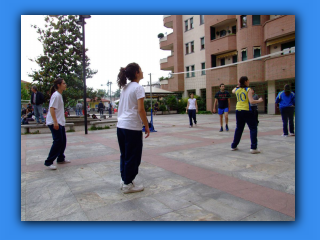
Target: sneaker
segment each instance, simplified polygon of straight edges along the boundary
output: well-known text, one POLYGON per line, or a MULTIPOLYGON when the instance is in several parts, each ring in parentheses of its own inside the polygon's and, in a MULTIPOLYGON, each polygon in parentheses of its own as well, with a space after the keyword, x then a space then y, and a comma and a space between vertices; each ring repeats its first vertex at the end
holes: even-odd
POLYGON ((295 133, 290 133, 290 136, 295 136, 295 133))
MULTIPOLYGON (((121 191, 124 185, 124 182, 121 178, 120 183, 120 189, 121 191)), ((133 186, 135 186, 135 182, 133 180, 132 182, 133 186)))
POLYGON ((260 153, 260 150, 256 149, 250 149, 250 153, 252 154, 256 154, 260 153))
POLYGON ((219 131, 220 132, 222 132, 223 131, 223 127, 221 127, 219 131))
POLYGON ((65 160, 61 162, 57 162, 58 164, 62 164, 71 163, 71 161, 69 160, 65 160))
POLYGON ((194 126, 190 125, 189 128, 192 128, 194 126))
POLYGON ((49 165, 51 166, 47 166, 48 168, 52 170, 56 170, 58 168, 54 165, 49 165))
POLYGON ((280 136, 284 137, 288 137, 288 135, 283 134, 280 136))
POLYGON ((235 148, 231 148, 231 151, 235 151, 239 149, 237 147, 235 148))
POLYGON ((228 125, 226 123, 226 131, 229 131, 228 125))
POLYGON ((136 186, 131 183, 127 185, 125 184, 123 185, 122 190, 122 191, 124 194, 131 193, 139 192, 144 190, 144 187, 142 186, 136 186))

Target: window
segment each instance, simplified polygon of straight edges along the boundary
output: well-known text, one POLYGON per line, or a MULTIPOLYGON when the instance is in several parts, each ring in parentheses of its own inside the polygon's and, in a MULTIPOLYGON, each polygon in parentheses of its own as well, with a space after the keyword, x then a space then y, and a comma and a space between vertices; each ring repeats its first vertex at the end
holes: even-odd
POLYGON ((201 68, 202 70, 201 75, 205 75, 206 74, 204 68, 205 70, 205 63, 201 63, 201 68))
POLYGON ((213 40, 216 38, 215 27, 210 27, 210 39, 213 40))
POLYGON ((193 64, 191 67, 192 74, 191 72, 191 76, 194 77, 195 77, 195 71, 194 73, 195 68, 193 64))
POLYGON ((194 27, 193 22, 193 18, 190 18, 190 29, 193 29, 194 27))
POLYGON ((254 56, 252 57, 256 58, 261 56, 261 48, 259 47, 255 47, 253 48, 254 54, 254 56))
POLYGON ((205 41, 203 36, 201 39, 201 49, 204 49, 205 47, 205 41))
POLYGON ((225 58, 223 58, 219 61, 221 62, 221 66, 225 65, 225 58))
POLYGON ((188 31, 188 20, 186 20, 185 23, 185 31, 188 31))
POLYGON ((186 45, 185 43, 186 50, 186 54, 189 54, 189 43, 187 43, 186 45))
POLYGON ((211 67, 216 67, 216 55, 211 55, 211 67))
POLYGON ((186 67, 186 73, 187 71, 186 76, 188 79, 190 77, 189 74, 189 67, 186 67))
POLYGON ((236 63, 237 61, 237 55, 233 56, 232 59, 233 63, 236 63))
POLYGON ((260 15, 252 15, 252 19, 253 25, 260 25, 260 15))
POLYGON ((247 15, 241 15, 240 19, 241 17, 240 21, 241 19, 241 28, 246 27, 247 27, 247 15))
POLYGON ((221 30, 220 33, 220 37, 222 37, 226 35, 226 30, 221 30))
POLYGON ((235 34, 236 34, 236 26, 232 26, 232 33, 235 34))
POLYGON ((204 24, 204 15, 200 15, 200 25, 204 24))
POLYGON ((194 42, 192 40, 191 45, 191 53, 195 52, 194 51, 194 42))
POLYGON ((242 61, 248 60, 247 59, 247 49, 242 49, 242 61))

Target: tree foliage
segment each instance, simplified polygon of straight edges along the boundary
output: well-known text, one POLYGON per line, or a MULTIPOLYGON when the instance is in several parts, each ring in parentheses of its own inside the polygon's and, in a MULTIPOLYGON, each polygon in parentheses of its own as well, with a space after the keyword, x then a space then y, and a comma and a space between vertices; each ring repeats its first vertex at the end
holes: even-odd
MULTIPOLYGON (((39 66, 41 70, 34 70, 29 75, 33 80, 33 84, 37 86, 39 91, 43 93, 47 102, 50 97, 50 89, 55 78, 60 77, 64 79, 67 84, 67 89, 63 95, 65 102, 72 99, 75 100, 83 98, 84 87, 83 84, 82 51, 82 39, 81 26, 76 23, 78 16, 70 15, 59 15, 55 18, 47 16, 45 18, 45 29, 41 29, 35 25, 30 26, 36 29, 39 35, 38 39, 43 45, 43 54, 35 59, 30 59, 31 61, 35 61, 39 66)), ((85 58, 86 66, 86 78, 92 78, 93 75, 97 73, 97 70, 93 70, 89 68, 90 64, 90 60, 86 54, 85 58)), ((92 96, 93 90, 88 88, 87 90, 88 94, 92 96)), ((88 48, 84 51, 87 52, 88 48)))
POLYGON ((25 83, 21 82, 21 100, 30 100, 31 98, 30 92, 27 88, 27 85, 25 83))

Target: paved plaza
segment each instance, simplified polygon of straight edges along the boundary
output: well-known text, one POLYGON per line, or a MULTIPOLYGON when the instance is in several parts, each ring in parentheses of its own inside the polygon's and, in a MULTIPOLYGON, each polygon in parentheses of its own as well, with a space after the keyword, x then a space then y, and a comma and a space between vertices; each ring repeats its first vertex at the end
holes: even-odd
POLYGON ((262 150, 260 154, 250 154, 250 135, 247 125, 237 151, 229 151, 236 125, 235 114, 229 114, 229 132, 220 132, 219 115, 197 115, 198 127, 189 128, 187 114, 172 114, 154 116, 154 126, 157 131, 144 140, 142 161, 136 183, 145 185, 145 190, 139 193, 123 194, 120 189, 119 150, 115 127, 105 130, 89 131, 85 136, 83 127, 76 127, 76 132, 67 133, 67 147, 65 153, 67 159, 71 160, 70 164, 57 165, 57 170, 49 170, 43 164, 48 155, 52 142, 51 133, 21 135, 21 221, 28 221, 295 221, 295 137, 281 137, 282 131, 281 116, 259 115, 258 140, 258 148, 262 150))

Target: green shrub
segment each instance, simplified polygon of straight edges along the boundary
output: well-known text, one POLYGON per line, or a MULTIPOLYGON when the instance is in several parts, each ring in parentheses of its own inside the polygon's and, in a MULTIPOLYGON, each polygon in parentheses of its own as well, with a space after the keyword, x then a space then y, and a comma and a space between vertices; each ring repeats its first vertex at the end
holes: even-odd
POLYGON ((70 129, 65 132, 75 132, 75 130, 74 129, 70 129))
POLYGON ((159 110, 160 111, 166 111, 167 110, 165 106, 166 105, 160 105, 159 110))
POLYGON ((159 33, 158 36, 159 40, 160 39, 164 37, 164 34, 163 33, 159 33))

